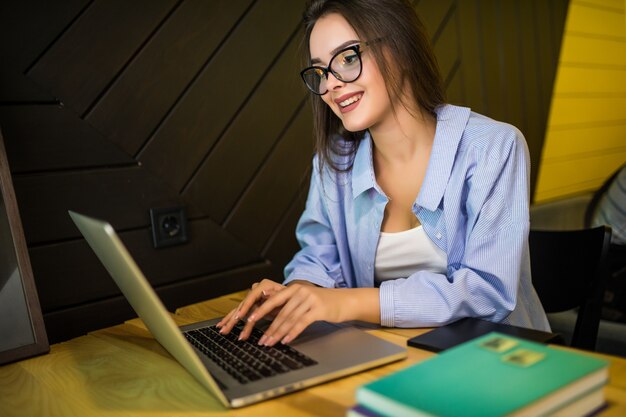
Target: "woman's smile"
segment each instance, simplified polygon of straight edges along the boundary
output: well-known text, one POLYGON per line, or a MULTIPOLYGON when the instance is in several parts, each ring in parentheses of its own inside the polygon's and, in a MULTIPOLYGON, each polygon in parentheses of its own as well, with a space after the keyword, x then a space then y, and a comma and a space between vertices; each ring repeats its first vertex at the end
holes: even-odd
POLYGON ((345 94, 333 100, 339 106, 341 113, 346 113, 356 108, 360 102, 360 101, 363 96, 363 92, 357 92, 355 93, 345 94))

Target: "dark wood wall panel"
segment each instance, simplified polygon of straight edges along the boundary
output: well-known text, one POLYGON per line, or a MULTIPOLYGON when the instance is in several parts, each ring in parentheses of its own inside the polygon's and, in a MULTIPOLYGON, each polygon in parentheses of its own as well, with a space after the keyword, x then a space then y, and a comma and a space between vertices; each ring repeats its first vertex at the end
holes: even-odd
POLYGON ((456 6, 456 0, 440 0, 436 2, 426 0, 418 2, 415 7, 434 44, 436 45, 441 31, 445 29, 448 21, 446 17, 456 6))
POLYGON ((59 105, 26 104, 18 106, 1 106, 0 111, 0 125, 4 133, 13 139, 7 144, 8 152, 16 157, 11 160, 12 173, 28 173, 48 171, 87 168, 98 166, 136 165, 136 161, 113 144, 97 131, 83 121, 74 113, 59 105))
POLYGON ((189 0, 182 3, 147 44, 86 116, 86 120, 99 129, 128 153, 134 155, 139 149, 180 95, 196 75, 214 51, 218 47, 246 9, 249 2, 225 0, 206 1, 202 0, 189 0))
POLYGON ((19 102, 25 100, 32 102, 58 103, 58 101, 51 93, 47 92, 39 85, 14 68, 3 68, 0 74, 0 101, 4 103, 19 102))
POLYGON ((457 36, 457 30, 455 26, 452 22, 448 22, 445 26, 441 28, 437 41, 434 45, 435 51, 437 55, 440 69, 444 82, 450 79, 455 71, 455 68, 459 59, 459 48, 457 36))
MULTIPOLYGON (((268 73, 276 73, 275 59, 288 55, 289 65, 295 61, 289 55, 295 53, 293 49, 283 54, 284 45, 294 43, 293 36, 297 29, 302 6, 302 1, 285 0, 259 3, 239 23, 238 30, 232 34, 202 72, 190 90, 181 99, 138 156, 146 167, 164 178, 179 191, 188 188, 193 176, 215 144, 241 110, 246 108, 247 101, 260 95, 256 92, 258 83, 263 83, 268 73), (280 24, 276 24, 275 15, 283 16, 280 24), (179 146, 183 140, 186 146, 179 146)), ((281 77, 293 76, 294 66, 279 69, 286 72, 281 77)), ((277 101, 273 97, 263 96, 263 101, 277 101)), ((254 125, 257 132, 263 132, 259 125, 254 125)), ((202 194, 211 194, 210 190, 203 189, 202 194)))
POLYGON ((294 232, 306 201, 310 183, 310 172, 307 172, 302 178, 300 184, 298 193, 294 195, 288 209, 282 216, 279 222, 274 229, 261 253, 265 259, 273 259, 273 264, 277 270, 277 273, 282 273, 284 267, 292 258, 294 248, 292 244, 294 235, 294 232))
POLYGON ((54 2, 35 0, 25 0, 21 1, 4 1, 0 3, 0 26, 3 36, 3 56, 11 59, 11 63, 18 71, 25 72, 36 61, 37 57, 47 50, 54 40, 62 34, 70 23, 79 16, 83 9, 90 4, 90 0, 68 0, 61 2, 54 2))
POLYGON ((457 1, 456 25, 459 34, 461 71, 460 76, 462 103, 471 103, 472 109, 479 112, 485 112, 487 97, 484 93, 483 95, 484 85, 486 81, 483 76, 483 69, 486 64, 481 53, 481 37, 478 36, 481 25, 481 16, 478 4, 475 0, 457 1), (466 34, 474 34, 470 37, 466 34))
MULTIPOLYGON (((297 249, 293 232, 306 200, 313 148, 308 94, 299 79, 302 0, 68 0, 61 2, 29 0, 0 2, 0 55, 0 120, 49 338, 53 343, 130 318, 135 315, 68 217, 68 208, 110 221, 169 309, 247 287, 260 278, 282 279, 282 270, 297 249), (189 243, 156 250, 152 248, 149 208, 183 206, 188 216, 189 243)), ((450 101, 517 125, 528 138, 533 163, 539 158, 567 4, 567 0, 422 0, 414 2, 432 39, 450 101)))
MULTIPOLYGON (((284 130, 306 96, 296 75, 289 68, 297 68, 298 62, 296 48, 298 41, 294 39, 271 71, 258 87, 255 95, 247 102, 215 148, 204 162, 183 194, 199 204, 202 209, 218 222, 223 222, 232 208, 235 202, 251 179, 279 136, 284 130), (214 181, 225 172, 229 172, 228 176, 221 181, 214 181), (244 145, 242 138, 247 138, 244 145)), ((301 133, 302 141, 308 145, 311 153, 311 130, 305 128, 301 133)))
POLYGON ((312 123, 312 118, 307 106, 303 106, 304 102, 299 106, 297 116, 273 151, 261 170, 254 177, 253 181, 231 213, 224 227, 239 239, 258 251, 262 251, 279 221, 288 209, 294 195, 297 195, 301 184, 302 176, 285 175, 285 166, 293 165, 304 167, 311 163, 312 155, 310 150, 312 146, 311 135, 302 135, 312 123), (249 230, 255 230, 255 234, 250 234, 249 230), (262 217, 257 213, 263 213, 262 217))
MULTIPOLYGON (((121 232, 120 237, 140 268, 151 283, 156 286, 192 279, 212 273, 261 262, 258 252, 248 249, 209 219, 189 222, 189 234, 193 237, 187 245, 173 247, 166 250, 154 251, 149 230, 144 229, 121 232)), ((120 291, 83 239, 79 239, 31 249, 32 259, 35 274, 52 274, 59 278, 55 280, 44 280, 38 283, 42 303, 48 312, 83 303, 120 295, 120 291), (85 262, 76 262, 77 258, 85 262)))
POLYGON ((54 97, 50 92, 43 89, 33 80, 25 76, 25 72, 59 35, 76 17, 89 4, 89 0, 70 0, 59 2, 55 2, 35 0, 25 0, 21 1, 0 1, 0 31, 2 42, 2 59, 5 64, 0 72, 0 101, 11 102, 27 100, 48 101, 54 101, 54 97))
MULTIPOLYGON (((521 105, 525 108, 523 123, 520 127, 525 132, 539 132, 547 126, 547 120, 550 99, 542 84, 542 71, 541 58, 537 59, 539 44, 544 36, 533 29, 532 24, 536 19, 536 6, 520 8, 519 18, 521 30, 520 50, 521 54, 521 71, 523 75, 523 93, 520 98, 521 105)), ((529 146, 531 160, 537 164, 531 173, 534 185, 537 174, 542 146, 529 146)))
MULTIPOLYGON (((81 335, 93 330, 110 326, 136 316, 126 299, 121 296, 117 296, 96 301, 45 313, 45 324, 48 335, 53 337, 53 341, 59 341, 71 335, 81 335)), ((185 283, 178 283, 158 288, 159 296, 167 308, 173 311, 179 306, 201 301, 206 299, 206 294, 225 294, 239 290, 243 287, 248 287, 260 277, 270 276, 272 269, 268 263, 261 263, 231 270, 224 273, 204 276, 196 278, 185 283)))
POLYGON ((155 29, 175 4, 175 0, 96 0, 78 17, 74 23, 49 50, 36 63, 28 73, 31 78, 43 85, 56 96, 63 98, 64 103, 79 114, 83 114, 137 50, 155 29))
MULTIPOLYGON (((20 206, 21 215, 25 218, 24 225, 25 233, 30 244, 42 244, 60 239, 75 238, 81 236, 67 214, 68 209, 108 219, 115 227, 123 230, 135 227, 147 227, 149 223, 148 211, 150 207, 166 207, 184 204, 183 200, 172 190, 165 186, 138 165, 129 168, 85 170, 62 172, 46 175, 39 174, 18 176, 14 177, 14 183, 20 206)), ((188 206, 191 216, 197 215, 192 206, 188 206)))
POLYGON ((510 27, 500 26, 502 37, 502 61, 506 63, 506 67, 502 70, 503 76, 503 82, 501 88, 504 95, 504 103, 506 111, 505 120, 521 129, 528 131, 524 123, 526 113, 523 104, 525 85, 526 80, 521 71, 522 64, 521 59, 521 30, 519 18, 520 8, 520 3, 512 2, 500 2, 499 9, 501 16, 499 21, 504 22, 516 22, 510 27), (508 96, 521 98, 517 100, 509 100, 508 96), (503 45, 510 45, 516 47, 506 47, 503 45), (517 80, 517 82, 510 82, 513 80, 517 80))
POLYGON ((449 102, 454 103, 461 103, 465 102, 464 98, 463 87, 462 81, 463 81, 460 69, 460 62, 456 61, 451 73, 450 73, 448 78, 445 80, 446 84, 446 98, 449 102))
POLYGON ((502 29, 501 22, 498 21, 500 8, 500 2, 497 0, 482 0, 481 9, 481 25, 479 34, 482 40, 481 45, 481 58, 485 64, 483 68, 483 75, 486 81, 483 85, 483 93, 487 98, 485 112, 492 117, 502 120, 505 113, 504 94, 506 94, 505 84, 506 82, 504 71, 505 65, 503 58, 504 52, 502 46, 502 29), (499 36, 493 36, 496 32, 499 36))

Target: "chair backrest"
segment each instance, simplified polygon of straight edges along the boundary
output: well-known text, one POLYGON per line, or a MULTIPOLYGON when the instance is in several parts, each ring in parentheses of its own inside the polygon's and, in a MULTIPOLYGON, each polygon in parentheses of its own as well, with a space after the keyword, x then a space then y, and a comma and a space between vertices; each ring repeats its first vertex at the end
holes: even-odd
POLYGON ((608 253, 611 235, 611 227, 601 226, 596 228, 568 231, 549 231, 531 230, 529 236, 532 282, 547 313, 560 312, 578 308, 578 314, 571 342, 572 347, 595 350, 601 312, 603 293, 608 273, 608 253))
POLYGON ((584 217, 584 227, 588 228, 592 227, 593 218, 598 204, 603 195, 605 194, 611 185, 614 180, 618 175, 623 167, 623 166, 614 171, 611 175, 594 193, 592 197, 585 210, 584 217))

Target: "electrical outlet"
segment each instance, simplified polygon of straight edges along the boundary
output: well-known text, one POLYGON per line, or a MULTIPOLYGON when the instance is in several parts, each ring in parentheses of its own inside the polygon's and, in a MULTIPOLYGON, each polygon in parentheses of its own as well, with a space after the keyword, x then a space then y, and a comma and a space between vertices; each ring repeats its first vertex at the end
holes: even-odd
POLYGON ((154 248, 159 248, 182 244, 188 242, 187 225, 187 221, 185 211, 183 207, 172 207, 170 208, 151 208, 150 213, 154 248))

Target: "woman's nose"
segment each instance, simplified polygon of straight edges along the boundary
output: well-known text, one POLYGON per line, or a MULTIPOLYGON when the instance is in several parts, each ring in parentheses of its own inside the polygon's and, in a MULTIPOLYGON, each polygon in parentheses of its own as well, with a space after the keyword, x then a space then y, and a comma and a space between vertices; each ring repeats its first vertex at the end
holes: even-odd
POLYGON ((329 71, 328 76, 326 81, 326 85, 328 90, 334 90, 343 87, 345 84, 345 82, 336 77, 333 73, 329 71))

